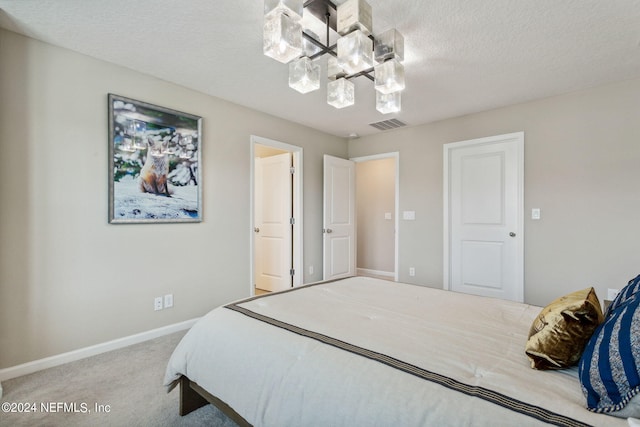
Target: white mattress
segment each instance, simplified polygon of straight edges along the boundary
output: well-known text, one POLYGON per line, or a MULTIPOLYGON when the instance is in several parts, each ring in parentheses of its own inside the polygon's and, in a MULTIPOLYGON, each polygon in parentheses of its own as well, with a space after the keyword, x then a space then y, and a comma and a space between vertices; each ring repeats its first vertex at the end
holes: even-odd
POLYGON ((228 404, 251 424, 258 426, 509 426, 547 425, 539 418, 554 417, 558 425, 628 426, 626 420, 587 411, 575 370, 555 371, 537 371, 530 368, 524 350, 529 328, 540 307, 373 279, 357 277, 324 284, 312 285, 215 309, 199 321, 185 336, 172 355, 166 371, 165 386, 185 375, 228 404))

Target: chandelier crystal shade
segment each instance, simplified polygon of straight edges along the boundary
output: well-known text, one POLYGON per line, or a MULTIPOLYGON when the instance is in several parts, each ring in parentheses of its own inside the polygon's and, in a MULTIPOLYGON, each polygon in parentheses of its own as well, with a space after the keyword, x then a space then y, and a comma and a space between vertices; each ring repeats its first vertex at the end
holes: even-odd
POLYGON ((401 110, 401 92, 394 92, 386 94, 376 91, 376 109, 383 114, 396 113, 401 110))
POLYGON ((376 43, 374 52, 375 60, 378 62, 383 62, 390 59, 396 59, 400 61, 404 61, 404 38, 397 30, 392 28, 392 29, 386 31, 376 37, 376 43))
POLYGON ((275 11, 265 17, 264 30, 264 42, 263 44, 264 54, 282 63, 287 63, 299 57, 302 52, 302 27, 299 20, 294 20, 283 12, 275 11))
POLYGON ((320 88, 320 65, 313 62, 307 57, 303 57, 289 63, 289 86, 301 93, 307 93, 316 90, 320 88))
POLYGON ((405 87, 404 68, 402 64, 396 59, 392 59, 375 66, 375 87, 376 91, 386 94, 402 91, 405 87))
POLYGON ((346 76, 345 71, 339 66, 337 57, 329 56, 328 60, 327 71, 327 77, 330 82, 338 78, 346 76))
POLYGON ((358 29, 367 35, 370 35, 372 31, 372 13, 371 6, 364 0, 350 0, 340 5, 337 9, 338 14, 337 23, 337 32, 343 36, 348 34, 358 29))
POLYGON ((351 80, 358 77, 365 77, 372 81, 376 94, 376 109, 383 114, 400 112, 401 94, 405 87, 404 56, 404 39, 401 33, 393 28, 373 37, 372 9, 366 0, 347 0, 337 6, 330 0, 264 0, 264 54, 280 62, 289 64, 289 86, 302 94, 320 89, 321 68, 318 60, 327 55, 327 103, 337 108, 345 108, 355 103, 355 86, 351 80), (321 41, 319 36, 302 25, 310 19, 318 19, 326 28, 326 40, 321 41))
POLYGON ((356 30, 338 39, 337 45, 337 55, 338 65, 349 74, 355 74, 364 71, 373 67, 373 44, 372 40, 368 38, 366 34, 360 30, 356 30))
POLYGON ((350 81, 343 78, 338 79, 327 84, 327 103, 339 109, 353 105, 355 101, 354 95, 355 91, 354 84, 350 81))
POLYGON ((298 21, 302 18, 304 9, 302 0, 264 0, 264 13, 265 17, 271 14, 278 13, 283 13, 291 17, 294 21, 298 21))
POLYGON ((320 47, 321 43, 318 35, 308 30, 304 32, 307 34, 307 38, 303 36, 303 56, 311 57, 321 52, 322 50, 320 47))

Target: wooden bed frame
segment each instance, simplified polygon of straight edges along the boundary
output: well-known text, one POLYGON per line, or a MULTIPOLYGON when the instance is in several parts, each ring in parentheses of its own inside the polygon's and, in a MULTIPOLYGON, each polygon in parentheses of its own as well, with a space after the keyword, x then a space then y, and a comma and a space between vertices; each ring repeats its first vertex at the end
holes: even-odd
POLYGON ((184 416, 208 404, 211 404, 216 407, 228 417, 241 427, 251 427, 251 424, 248 422, 232 408, 224 402, 211 394, 199 385, 183 375, 179 378, 180 390, 180 402, 179 415, 184 416))

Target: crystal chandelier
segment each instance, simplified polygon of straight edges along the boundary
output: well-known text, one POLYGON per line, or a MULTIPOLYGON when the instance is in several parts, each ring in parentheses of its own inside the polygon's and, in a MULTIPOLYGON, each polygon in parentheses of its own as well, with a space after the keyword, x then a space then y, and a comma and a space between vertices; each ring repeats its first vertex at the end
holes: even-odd
POLYGON ((331 0, 264 0, 264 54, 278 61, 289 65, 289 86, 302 94, 320 89, 321 69, 316 59, 328 54, 327 77, 327 103, 337 108, 347 107, 355 103, 353 78, 363 76, 373 81, 376 94, 376 109, 383 114, 399 112, 401 108, 401 93, 405 86, 404 68, 402 64, 404 57, 404 38, 396 29, 390 29, 374 37, 372 33, 372 19, 371 6, 364 0, 348 0, 337 6, 331 0), (303 28, 302 19, 304 10, 326 24, 326 43, 322 43, 311 30, 303 28), (330 43, 331 29, 341 36, 334 45, 330 43))

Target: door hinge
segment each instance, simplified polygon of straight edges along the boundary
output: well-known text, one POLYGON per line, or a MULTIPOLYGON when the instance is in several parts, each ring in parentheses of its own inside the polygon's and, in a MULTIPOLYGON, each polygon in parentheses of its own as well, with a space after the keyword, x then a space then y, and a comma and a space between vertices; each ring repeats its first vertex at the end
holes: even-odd
POLYGON ((295 225, 295 218, 291 217, 293 218, 290 218, 290 225, 295 225))
POLYGON ((295 174, 295 167, 291 167, 290 170, 290 174, 293 174, 291 175, 295 174))
POLYGON ((290 269, 290 276, 294 276, 295 275, 295 271, 292 267, 292 269, 290 269))

